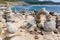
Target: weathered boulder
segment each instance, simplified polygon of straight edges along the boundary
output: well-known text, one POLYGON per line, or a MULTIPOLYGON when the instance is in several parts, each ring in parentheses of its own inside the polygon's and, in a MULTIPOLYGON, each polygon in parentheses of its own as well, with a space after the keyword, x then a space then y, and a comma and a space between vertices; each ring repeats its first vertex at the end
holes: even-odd
POLYGON ((56 24, 55 20, 56 22, 56 18, 53 17, 55 16, 50 16, 52 15, 48 16, 46 22, 45 20, 45 25, 44 30, 49 31, 55 31, 56 29, 56 24))
POLYGON ((13 33, 19 30, 18 29, 16 26, 17 25, 15 25, 11 22, 7 22, 7 28, 9 32, 13 33))

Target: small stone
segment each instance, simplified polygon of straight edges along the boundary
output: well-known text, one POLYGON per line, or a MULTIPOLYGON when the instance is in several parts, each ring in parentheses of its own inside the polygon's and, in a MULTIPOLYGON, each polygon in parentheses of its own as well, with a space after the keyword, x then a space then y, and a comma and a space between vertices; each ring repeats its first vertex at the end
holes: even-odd
POLYGON ((35 35, 35 39, 38 39, 40 37, 36 36, 35 35))

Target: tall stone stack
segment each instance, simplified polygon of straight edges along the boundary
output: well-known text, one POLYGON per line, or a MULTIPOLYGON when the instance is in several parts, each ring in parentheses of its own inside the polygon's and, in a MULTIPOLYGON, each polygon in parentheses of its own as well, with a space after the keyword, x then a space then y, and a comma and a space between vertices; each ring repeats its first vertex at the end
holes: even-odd
POLYGON ((6 6, 5 14, 4 12, 4 17, 6 20, 6 21, 10 18, 12 17, 12 11, 10 7, 10 3, 6 3, 5 7, 6 6))
POLYGON ((40 12, 40 22, 39 26, 44 27, 44 22, 46 21, 46 17, 47 13, 45 8, 43 8, 40 12))

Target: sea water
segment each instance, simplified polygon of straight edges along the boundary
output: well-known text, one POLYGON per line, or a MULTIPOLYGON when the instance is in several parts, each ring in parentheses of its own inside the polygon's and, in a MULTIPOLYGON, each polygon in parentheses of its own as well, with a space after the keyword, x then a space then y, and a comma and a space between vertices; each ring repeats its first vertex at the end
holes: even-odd
POLYGON ((59 9, 60 11, 60 5, 29 5, 27 6, 12 6, 11 8, 12 10, 16 9, 17 10, 21 10, 28 9, 29 11, 33 11, 34 9, 39 10, 43 9, 41 8, 46 8, 47 12, 48 11, 60 12, 59 9))

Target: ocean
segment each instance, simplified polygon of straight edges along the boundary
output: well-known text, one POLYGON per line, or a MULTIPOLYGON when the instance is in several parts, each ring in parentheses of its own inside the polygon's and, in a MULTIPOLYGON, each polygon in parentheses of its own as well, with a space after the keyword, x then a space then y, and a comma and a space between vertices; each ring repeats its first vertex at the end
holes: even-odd
POLYGON ((44 8, 48 11, 50 12, 51 11, 58 13, 60 13, 60 5, 29 5, 27 6, 12 6, 11 9, 14 10, 20 11, 21 10, 25 10, 26 9, 30 11, 34 11, 34 9, 38 10, 39 11, 43 8, 44 8))

